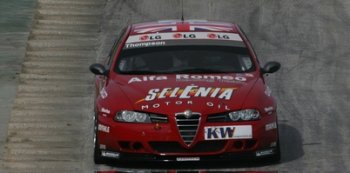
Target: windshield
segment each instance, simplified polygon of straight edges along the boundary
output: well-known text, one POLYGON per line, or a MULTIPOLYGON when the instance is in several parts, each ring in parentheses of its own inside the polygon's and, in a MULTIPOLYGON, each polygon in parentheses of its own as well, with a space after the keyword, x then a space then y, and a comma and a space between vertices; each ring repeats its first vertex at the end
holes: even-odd
POLYGON ((116 72, 123 74, 163 74, 196 73, 237 73, 248 72, 254 70, 254 66, 249 55, 247 48, 241 47, 217 46, 168 46, 164 47, 151 47, 132 49, 123 50, 120 55, 116 67, 116 72))

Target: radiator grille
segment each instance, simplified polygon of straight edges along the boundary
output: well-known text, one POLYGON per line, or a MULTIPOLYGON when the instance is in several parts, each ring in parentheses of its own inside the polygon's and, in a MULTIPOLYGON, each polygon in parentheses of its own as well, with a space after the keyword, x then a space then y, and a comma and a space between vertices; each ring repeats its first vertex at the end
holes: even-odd
POLYGON ((200 118, 200 113, 191 113, 191 116, 187 116, 183 113, 180 113, 176 114, 176 121, 179 132, 184 142, 188 145, 190 145, 193 141, 197 133, 201 117, 200 118))

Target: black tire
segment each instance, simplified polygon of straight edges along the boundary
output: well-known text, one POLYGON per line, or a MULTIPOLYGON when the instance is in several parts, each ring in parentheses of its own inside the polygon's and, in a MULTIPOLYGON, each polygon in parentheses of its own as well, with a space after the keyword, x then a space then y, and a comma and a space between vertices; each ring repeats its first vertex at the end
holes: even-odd
POLYGON ((278 139, 277 144, 275 149, 275 153, 272 157, 271 155, 271 162, 275 163, 279 163, 281 159, 281 158, 280 143, 278 139))
POLYGON ((281 155, 280 144, 279 132, 278 123, 277 125, 277 134, 278 138, 277 143, 275 149, 275 154, 270 157, 272 163, 279 163, 281 159, 281 155))
POLYGON ((103 157, 101 155, 101 151, 98 144, 99 144, 98 142, 97 127, 97 120, 98 122, 97 117, 98 119, 97 115, 95 115, 94 120, 94 140, 93 138, 94 142, 94 163, 97 164, 103 164, 105 161, 103 157))

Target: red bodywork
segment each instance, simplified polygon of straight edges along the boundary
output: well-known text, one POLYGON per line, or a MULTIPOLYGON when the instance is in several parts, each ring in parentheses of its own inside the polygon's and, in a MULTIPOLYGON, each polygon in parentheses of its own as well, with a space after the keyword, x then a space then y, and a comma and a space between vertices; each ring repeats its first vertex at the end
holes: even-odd
MULTIPOLYGON (((98 121, 104 128, 97 132, 99 147, 103 150, 126 154, 143 154, 158 157, 192 158, 207 156, 220 156, 226 154, 236 154, 253 153, 252 156, 256 156, 257 151, 275 147, 278 140, 276 105, 274 98, 270 96, 270 90, 266 85, 256 56, 249 42, 237 25, 227 23, 200 21, 180 21, 174 20, 149 23, 137 24, 129 26, 123 35, 112 60, 110 68, 114 69, 119 54, 128 38, 135 35, 143 36, 154 33, 185 32, 206 32, 235 33, 239 34, 249 51, 256 70, 248 73, 208 74, 176 74, 154 75, 132 75, 118 74, 111 69, 107 77, 100 76, 96 77, 96 102, 95 109, 98 121), (252 127, 252 137, 239 139, 205 140, 205 127, 222 127, 248 125, 252 127), (197 134, 191 143, 185 143, 178 129, 175 115, 188 110, 201 114, 197 134), (117 122, 112 119, 120 110, 129 110, 167 115, 168 123, 133 123, 117 122), (261 119, 252 121, 228 122, 208 122, 208 116, 220 113, 243 109, 255 109, 259 111, 261 119), (212 97, 195 97, 195 93, 199 87, 210 88, 233 88, 233 95, 229 98, 219 98, 220 93, 212 97), (192 87, 186 98, 181 98, 178 93, 170 97, 171 92, 176 88, 184 89, 188 87, 192 87), (145 99, 151 89, 160 89, 156 98, 146 101, 145 99), (165 88, 170 88, 164 97, 159 97, 160 93, 165 88), (270 128, 271 124, 276 127, 270 128)), ((146 36, 141 39, 150 39, 146 36)))

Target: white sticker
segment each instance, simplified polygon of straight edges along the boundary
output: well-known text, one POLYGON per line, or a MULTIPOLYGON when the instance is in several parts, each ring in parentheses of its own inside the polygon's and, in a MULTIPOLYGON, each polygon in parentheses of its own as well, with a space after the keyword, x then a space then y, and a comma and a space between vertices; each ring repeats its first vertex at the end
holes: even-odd
POLYGON ((110 114, 110 110, 106 108, 101 108, 101 112, 103 113, 110 114))
POLYGON ((177 74, 176 77, 176 81, 182 81, 187 82, 191 81, 202 82, 200 81, 207 82, 232 82, 230 83, 238 81, 239 82, 244 82, 248 80, 245 77, 241 76, 223 75, 202 75, 198 74, 194 75, 188 74, 177 74))
POLYGON ((110 127, 108 126, 104 126, 106 125, 99 124, 98 126, 98 130, 103 132, 108 133, 110 132, 110 127))
POLYGON ((274 129, 278 128, 277 127, 277 123, 275 122, 271 123, 265 125, 265 130, 268 131, 274 129))
POLYGON ((200 157, 177 157, 176 160, 179 161, 200 161, 200 157))
POLYGON ((128 84, 136 82, 141 82, 152 81, 156 81, 167 80, 167 76, 143 76, 141 77, 135 77, 131 78, 128 82, 128 84))
POLYGON ((268 106, 270 107, 265 107, 264 110, 266 112, 270 112, 274 110, 274 107, 272 106, 268 106))
POLYGON ((104 157, 117 158, 119 158, 120 154, 121 153, 106 151, 101 151, 101 155, 104 157))
POLYGON ((205 131, 204 136, 205 140, 216 140, 235 139, 251 139, 252 137, 252 126, 250 125, 240 125, 236 126, 211 126, 205 127, 205 131))
POLYGON ((256 154, 257 157, 268 155, 270 155, 274 153, 273 150, 274 149, 266 149, 268 150, 257 151, 256 154))

